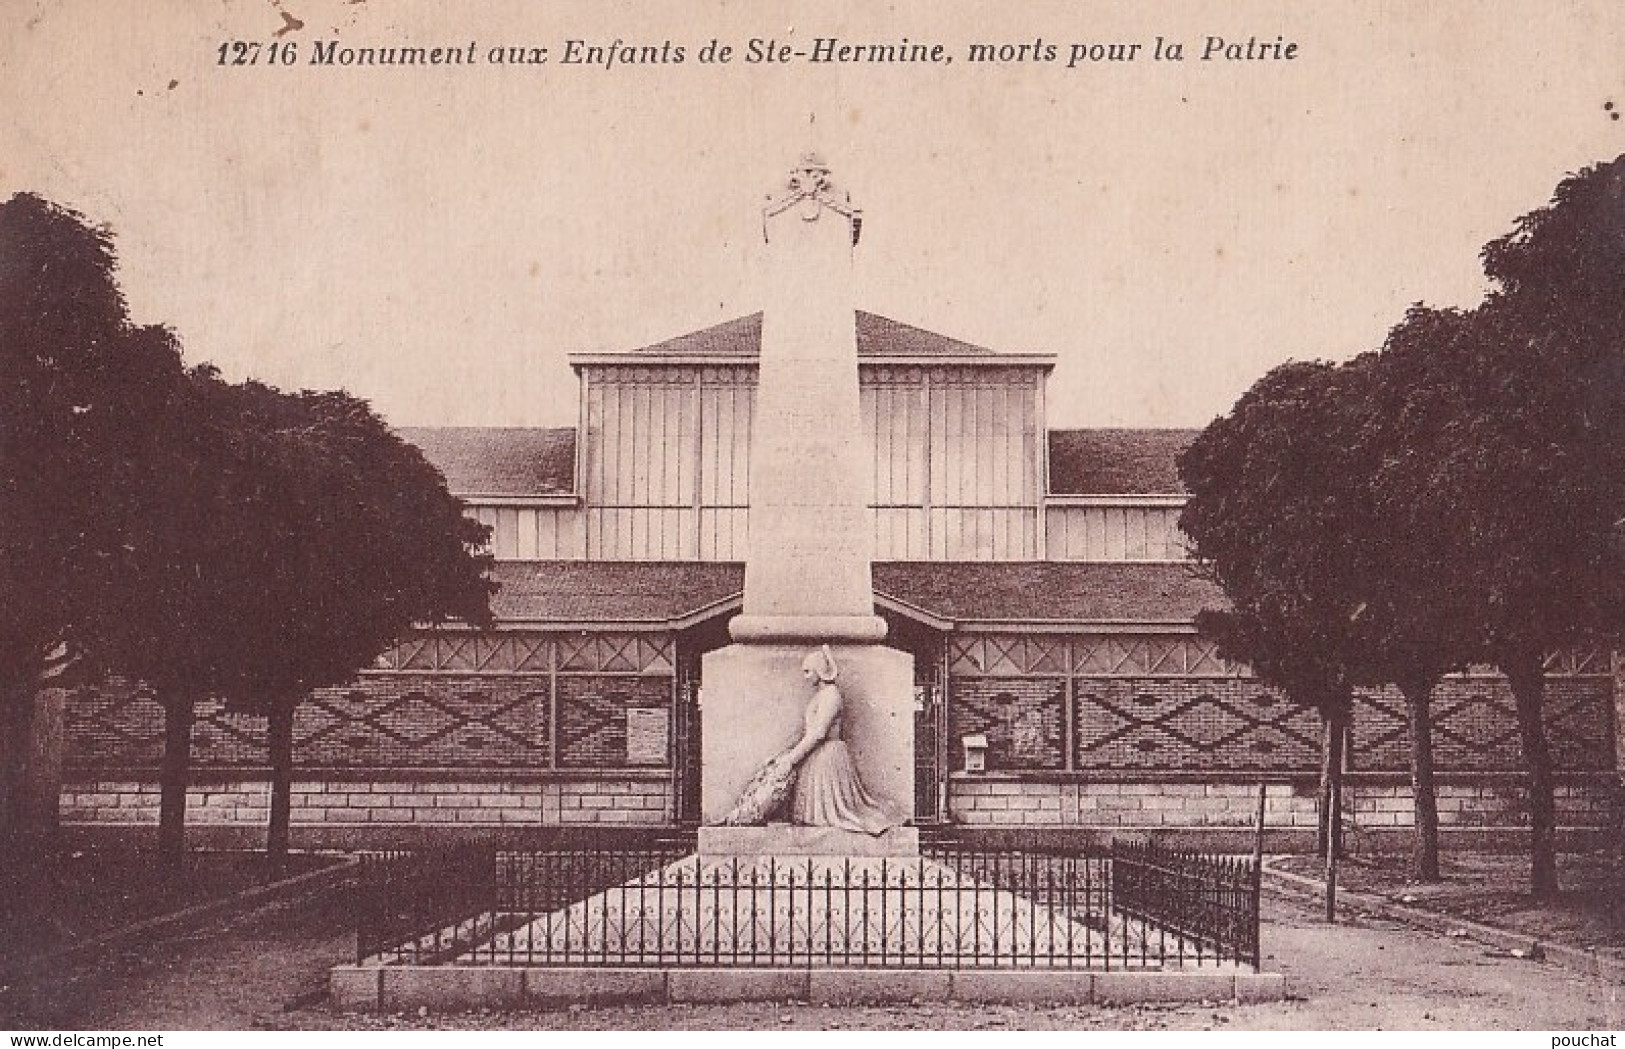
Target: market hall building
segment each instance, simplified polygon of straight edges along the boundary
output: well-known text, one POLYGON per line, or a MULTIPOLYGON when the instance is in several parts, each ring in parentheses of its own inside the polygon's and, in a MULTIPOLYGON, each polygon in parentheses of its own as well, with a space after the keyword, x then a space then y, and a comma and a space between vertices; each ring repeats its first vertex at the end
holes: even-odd
MULTIPOLYGON (((1233 839, 1253 824, 1258 784, 1268 784, 1266 819, 1282 846, 1312 834, 1321 739, 1318 719, 1219 659, 1191 625, 1199 609, 1223 605, 1220 592, 1193 573, 1176 523, 1184 498, 1174 462, 1194 430, 1049 429, 1045 396, 1051 356, 1003 354, 861 311, 855 314, 865 443, 872 450, 875 608, 915 665, 916 822, 1028 831, 1173 832, 1184 841, 1233 839)), ((557 827, 693 826, 699 819, 701 655, 728 642, 727 621, 740 610, 749 525, 749 457, 760 313, 633 351, 572 357, 580 388, 578 426, 565 429, 457 428, 405 430, 492 533, 497 623, 489 632, 447 627, 411 636, 347 686, 317 691, 298 711, 292 820, 295 845, 402 845, 446 836, 557 827)), ((85 832, 125 832, 157 823, 162 711, 140 685, 112 683, 71 697, 62 821, 85 832)), ((1526 821, 1518 733, 1507 683, 1492 674, 1464 674, 1441 685, 1433 714, 1441 822, 1448 835, 1501 839, 1526 821)), ((1571 839, 1611 826, 1620 783, 1625 666, 1602 650, 1553 656, 1545 719, 1559 773, 1558 821, 1571 839)), ((257 843, 269 816, 264 721, 204 704, 197 719, 189 823, 196 841, 257 843)), ((1349 748, 1350 819, 1374 836, 1400 834, 1410 821, 1406 708, 1395 691, 1361 693, 1349 748)))

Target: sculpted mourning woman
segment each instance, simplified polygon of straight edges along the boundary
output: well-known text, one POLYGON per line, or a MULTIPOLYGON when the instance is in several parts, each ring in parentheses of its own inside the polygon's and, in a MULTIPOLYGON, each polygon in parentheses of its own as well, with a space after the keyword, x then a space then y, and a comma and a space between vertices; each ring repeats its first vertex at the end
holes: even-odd
POLYGON ((842 734, 841 718, 844 699, 835 682, 840 671, 827 644, 809 654, 802 663, 802 675, 813 690, 804 714, 802 736, 793 746, 768 760, 746 785, 733 809, 719 822, 723 825, 743 826, 760 825, 786 807, 791 822, 800 825, 838 828, 877 836, 903 822, 865 790, 842 734))

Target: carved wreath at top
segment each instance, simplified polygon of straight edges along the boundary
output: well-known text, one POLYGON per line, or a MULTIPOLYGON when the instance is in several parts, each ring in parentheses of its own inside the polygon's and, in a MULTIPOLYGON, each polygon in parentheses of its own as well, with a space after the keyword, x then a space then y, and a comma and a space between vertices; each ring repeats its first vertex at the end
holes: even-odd
POLYGON ((861 212, 851 205, 849 195, 838 188, 831 176, 827 165, 817 153, 809 153, 803 156, 787 177, 784 188, 777 196, 769 195, 767 205, 764 209, 764 239, 766 235, 765 220, 800 204, 800 218, 808 222, 816 221, 824 208, 828 208, 849 219, 852 225, 852 244, 857 244, 861 226, 861 212))

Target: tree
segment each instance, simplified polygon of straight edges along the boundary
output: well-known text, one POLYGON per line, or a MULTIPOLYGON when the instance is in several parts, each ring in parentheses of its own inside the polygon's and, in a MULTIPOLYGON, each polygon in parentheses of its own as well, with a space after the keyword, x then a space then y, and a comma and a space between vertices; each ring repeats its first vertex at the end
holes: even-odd
POLYGON ((181 373, 179 354, 165 331, 133 326, 115 279, 116 257, 108 231, 93 228, 77 213, 24 193, 0 204, 0 851, 7 874, 25 876, 46 857, 46 830, 26 816, 35 772, 28 760, 40 688, 83 653, 89 629, 102 602, 128 585, 134 556, 128 536, 141 504, 141 455, 181 373))
POLYGON ((1431 696, 1445 675, 1471 664, 1483 651, 1474 623, 1474 595, 1460 584, 1464 556, 1458 533, 1463 515, 1442 494, 1440 467, 1463 448, 1464 434, 1472 429, 1477 415, 1459 377, 1472 369, 1479 336, 1476 314, 1415 306, 1390 333, 1381 352, 1371 359, 1370 402, 1360 437, 1371 470, 1366 482, 1371 518, 1380 527, 1371 535, 1361 582, 1374 653, 1373 677, 1396 687, 1405 700, 1409 724, 1411 777, 1415 809, 1412 878, 1426 882, 1439 880, 1439 837, 1432 741, 1431 696))
POLYGON ((1250 665, 1260 680, 1283 690, 1290 701, 1318 712, 1326 729, 1321 782, 1321 851, 1330 858, 1338 848, 1337 813, 1353 692, 1367 661, 1358 582, 1357 548, 1346 539, 1363 510, 1358 471, 1351 459, 1351 420, 1362 399, 1363 372, 1321 363, 1289 363, 1272 370, 1242 396, 1229 415, 1213 422, 1179 458, 1180 474, 1191 494, 1179 520, 1203 571, 1225 591, 1230 610, 1205 610, 1196 618, 1199 631, 1217 641, 1221 658, 1250 665))
POLYGON ((285 394, 255 382, 233 387, 215 382, 211 392, 220 402, 209 414, 236 418, 245 435, 246 477, 264 476, 251 533, 259 544, 231 559, 224 583, 250 598, 235 624, 241 642, 221 650, 229 659, 220 687, 233 709, 266 716, 273 791, 266 851, 277 864, 288 850, 294 719, 297 706, 313 689, 347 682, 416 624, 455 618, 476 626, 490 625, 489 555, 478 553, 488 539, 488 529, 464 516, 463 504, 448 494, 443 478, 416 448, 402 441, 361 401, 341 392, 285 394))
POLYGON ((1625 293, 1625 161, 1625 156, 1571 176, 1558 185, 1551 203, 1520 218, 1510 233, 1486 246, 1481 259, 1496 288, 1475 314, 1469 352, 1456 378, 1468 419, 1432 471, 1426 500, 1456 514, 1453 538, 1462 556, 1461 588, 1473 596, 1473 628, 1511 685, 1524 752, 1531 822, 1531 889, 1539 896, 1557 891, 1554 777, 1543 713, 1546 656, 1566 646, 1617 641, 1625 624, 1625 293))
POLYGON ((1439 880, 1438 822, 1430 723, 1431 692, 1442 675, 1467 663, 1474 651, 1461 629, 1455 594, 1446 585, 1455 562, 1424 514, 1417 513, 1407 486, 1413 464, 1432 462, 1414 411, 1401 402, 1410 394, 1390 357, 1409 338, 1427 335, 1422 311, 1397 330, 1384 354, 1364 356, 1343 366, 1292 363, 1273 370, 1243 396, 1229 415, 1210 426, 1180 461, 1182 476, 1193 495, 1180 520, 1206 570, 1224 589, 1232 611, 1203 613, 1197 627, 1219 641, 1221 656, 1250 664, 1261 680, 1284 689, 1290 699, 1319 711, 1327 731, 1322 780, 1322 848, 1334 852, 1344 743, 1356 686, 1395 684, 1406 700, 1410 725, 1414 828, 1412 876, 1421 882, 1439 880))
POLYGON ((8 875, 29 871, 44 845, 43 834, 21 819, 32 773, 28 761, 38 690, 62 667, 88 653, 98 670, 132 671, 153 684, 166 711, 163 835, 172 850, 180 847, 194 703, 210 690, 270 718, 274 792, 269 842, 273 855, 286 852, 294 706, 311 689, 348 680, 412 624, 456 616, 479 626, 490 622, 487 558, 474 552, 487 538, 419 452, 395 437, 364 403, 341 393, 288 395, 256 383, 229 385, 207 368, 184 375, 175 341, 163 328, 132 326, 116 282, 111 237, 72 212, 24 194, 0 205, 0 850, 8 875))
MULTIPOLYGON (((1372 575, 1387 619, 1409 625, 1415 668, 1406 696, 1426 694, 1444 670, 1470 656, 1497 666, 1511 685, 1526 767, 1531 827, 1531 889, 1540 896, 1557 890, 1554 777, 1542 710, 1546 659, 1556 648, 1617 640, 1625 620, 1625 294, 1625 157, 1572 176, 1559 185, 1550 205, 1520 218, 1512 232, 1485 247, 1482 261, 1496 288, 1482 305, 1468 312, 1414 309, 1390 336, 1379 361, 1377 446, 1386 449, 1372 489, 1373 501, 1392 530, 1389 557, 1372 575), (1446 650, 1429 657, 1424 648, 1439 644, 1446 650)), ((1426 718, 1413 715, 1413 732, 1426 729, 1426 718)))
POLYGON ((165 714, 158 841, 160 853, 175 862, 184 854, 185 808, 191 768, 191 740, 197 704, 206 698, 232 692, 241 686, 245 651, 265 642, 247 629, 262 598, 266 572, 279 573, 278 566, 264 559, 283 533, 280 511, 291 492, 278 431, 260 424, 247 405, 258 394, 226 385, 211 366, 193 368, 154 427, 154 438, 142 461, 143 512, 132 528, 132 579, 103 606, 96 630, 98 665, 147 684, 165 714))

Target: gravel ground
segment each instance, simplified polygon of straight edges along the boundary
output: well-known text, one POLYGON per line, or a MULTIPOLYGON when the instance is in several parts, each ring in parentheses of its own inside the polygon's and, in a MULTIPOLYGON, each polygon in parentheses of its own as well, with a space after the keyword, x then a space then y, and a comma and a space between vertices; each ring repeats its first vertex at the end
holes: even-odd
MULTIPOLYGON (((24 901, 0 901, 0 927, 0 972, 14 959, 27 959, 77 943, 116 927, 226 897, 264 884, 269 876, 262 854, 233 852, 192 852, 178 865, 170 866, 151 850, 104 848, 70 852, 39 874, 37 891, 24 901)), ((294 854, 281 878, 331 865, 333 859, 294 854)))
MULTIPOLYGON (((1353 857, 1339 866, 1339 887, 1523 933, 1533 940, 1556 942, 1625 960, 1625 864, 1611 848, 1560 856, 1559 881, 1562 891, 1552 900, 1536 900, 1528 893, 1529 859, 1523 854, 1446 854, 1441 857, 1442 882, 1414 885, 1409 878, 1409 856, 1396 853, 1353 857)), ((1324 876, 1320 862, 1311 856, 1290 856, 1272 861, 1273 867, 1317 880, 1324 876)))

